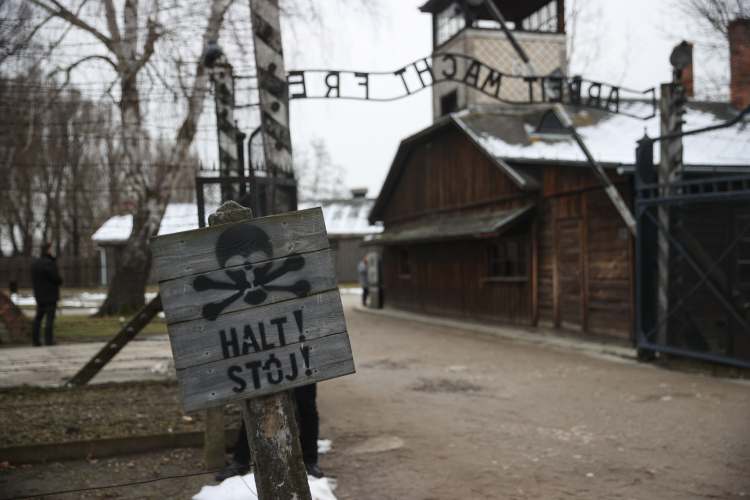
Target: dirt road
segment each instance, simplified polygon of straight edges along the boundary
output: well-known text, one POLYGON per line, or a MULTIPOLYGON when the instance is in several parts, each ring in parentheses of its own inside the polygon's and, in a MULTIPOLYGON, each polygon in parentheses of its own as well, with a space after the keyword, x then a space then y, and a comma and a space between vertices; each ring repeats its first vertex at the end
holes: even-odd
POLYGON ((353 311, 357 298, 344 296, 347 318, 358 374, 319 384, 321 435, 334 441, 334 452, 321 458, 321 465, 338 479, 337 498, 365 500, 410 499, 612 498, 641 499, 736 498, 750 494, 750 384, 677 372, 615 358, 594 357, 573 351, 453 332, 353 311))
MULTIPOLYGON (((320 458, 320 466, 338 482, 337 497, 343 500, 603 499, 645 500, 713 498, 732 499, 750 496, 750 384, 665 370, 614 356, 593 355, 594 348, 571 350, 558 338, 535 344, 460 332, 354 311, 359 296, 343 295, 357 374, 319 384, 318 393, 322 438, 333 439, 333 450, 320 458)), ((9 469, 0 474, 0 497, 102 485, 200 471, 201 450, 173 450, 88 462, 84 460, 9 469)), ((98 498, 189 499, 205 484, 213 484, 210 474, 137 486, 45 498, 98 498)), ((511 336, 533 335, 509 330, 511 336)))

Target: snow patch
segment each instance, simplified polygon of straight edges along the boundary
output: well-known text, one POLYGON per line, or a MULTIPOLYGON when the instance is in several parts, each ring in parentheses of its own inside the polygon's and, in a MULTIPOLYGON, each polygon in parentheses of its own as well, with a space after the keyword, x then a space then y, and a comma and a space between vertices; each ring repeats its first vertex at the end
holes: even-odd
POLYGON ((317 452, 320 454, 324 454, 328 452, 332 449, 332 441, 328 439, 323 439, 325 440, 318 440, 317 443, 317 452))
MULTIPOLYGON (((252 473, 243 476, 234 476, 225 480, 217 486, 203 486, 198 494, 192 497, 192 500, 246 500, 249 498, 257 498, 257 492, 255 483, 254 474, 252 473)), ((316 478, 308 475, 308 479, 311 495, 313 500, 337 500, 333 493, 333 485, 328 478, 316 478)))
POLYGON ((368 218, 375 200, 365 200, 361 203, 357 203, 351 200, 343 200, 338 202, 327 200, 313 200, 315 201, 300 202, 298 206, 299 210, 319 207, 322 209, 327 232, 330 238, 339 235, 364 235, 368 234, 379 233, 383 231, 383 227, 376 225, 370 225, 368 218))
MULTIPOLYGON (((603 162, 619 163, 627 165, 633 165, 637 141, 643 137, 645 132, 651 137, 658 137, 660 133, 659 116, 644 120, 620 114, 609 114, 594 124, 577 126, 577 130, 596 160, 603 162)), ((685 165, 711 166, 734 165, 748 165, 750 156, 750 137, 745 126, 736 126, 684 138, 683 161, 685 165)), ((492 155, 503 160, 522 159, 535 159, 565 161, 585 161, 586 159, 579 147, 570 136, 562 135, 553 141, 546 137, 535 140, 532 135, 530 144, 509 143, 502 139, 484 132, 478 132, 479 142, 492 155)), ((687 122, 683 129, 692 130, 725 123, 714 114, 689 108, 684 118, 687 122)), ((659 143, 655 143, 654 156, 658 162, 659 154, 659 143)))

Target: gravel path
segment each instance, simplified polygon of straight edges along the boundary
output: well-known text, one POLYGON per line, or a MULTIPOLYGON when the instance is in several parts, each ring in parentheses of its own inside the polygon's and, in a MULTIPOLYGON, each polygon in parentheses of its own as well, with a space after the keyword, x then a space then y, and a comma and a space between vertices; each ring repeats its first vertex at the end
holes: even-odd
MULTIPOLYGON (((338 482, 337 497, 341 500, 569 499, 656 499, 741 498, 750 495, 750 386, 747 382, 699 376, 636 363, 626 357, 601 353, 595 345, 579 350, 559 341, 521 341, 511 335, 504 338, 426 324, 355 311, 358 296, 343 296, 357 374, 318 384, 321 437, 333 440, 333 449, 319 459, 321 467, 338 482)), ((85 483, 102 484, 117 480, 124 468, 98 465, 96 480, 86 480, 91 464, 83 461, 62 463, 65 473, 53 474, 52 464, 4 471, 0 477, 1 491, 52 491, 85 483)), ((208 477, 178 483, 170 479, 169 492, 149 488, 115 493, 120 498, 190 498, 202 484, 214 484, 208 477)), ((118 458, 144 478, 172 452, 118 458)), ((198 453, 190 451, 191 458, 169 462, 169 473, 198 471, 198 453)))

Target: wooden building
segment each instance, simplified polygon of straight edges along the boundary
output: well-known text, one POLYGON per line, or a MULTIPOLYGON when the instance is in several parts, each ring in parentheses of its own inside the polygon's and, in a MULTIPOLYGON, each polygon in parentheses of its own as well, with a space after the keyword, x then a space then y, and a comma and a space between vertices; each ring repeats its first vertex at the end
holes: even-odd
MULTIPOLYGON (((384 305, 412 311, 510 324, 560 328, 625 340, 632 338, 634 321, 634 253, 632 236, 571 137, 562 128, 548 107, 474 108, 447 115, 428 128, 402 141, 370 218, 371 224, 382 220, 384 231, 367 239, 367 244, 382 247, 384 305)), ((659 135, 659 116, 644 120, 594 109, 567 108, 592 153, 597 157, 629 207, 633 210, 633 168, 636 142, 646 131, 651 137, 659 135)), ((719 151, 691 147, 684 150, 684 177, 750 172, 747 165, 728 165, 719 151)), ((688 125, 695 128, 726 122, 734 115, 727 103, 686 103, 688 125)), ((726 129, 726 137, 713 136, 714 145, 748 139, 744 131, 726 129)), ((621 109, 642 106, 639 102, 623 103, 621 109)))
MULTIPOLYGON (((494 155, 480 136, 482 127, 498 120, 511 129, 522 117, 479 114, 449 116, 403 142, 369 220, 384 222, 385 231, 368 240, 383 247, 383 283, 386 305, 414 311, 514 324, 559 327, 627 338, 631 335, 633 307, 632 237, 590 169, 580 162, 545 161, 509 163, 494 155)), ((630 178, 616 173, 617 165, 609 164, 611 177, 629 204, 632 199, 630 178)))
MULTIPOLYGON (((473 67, 459 61, 455 67, 456 78, 433 85, 433 125, 402 141, 369 220, 384 223, 384 232, 367 238, 367 244, 378 246, 382 253, 382 284, 386 307, 507 324, 561 328, 628 341, 634 334, 634 244, 632 236, 578 147, 546 103, 520 104, 529 91, 541 96, 539 84, 506 77, 497 96, 506 103, 500 103, 465 82, 484 81, 484 73, 469 79, 473 67)), ((658 112, 651 118, 650 102, 620 99, 616 110, 564 104, 577 129, 632 211, 634 194, 633 171, 637 141, 646 133, 653 138, 661 135, 658 112)), ((459 53, 508 75, 523 74, 524 66, 505 34, 490 22, 488 13, 451 0, 429 0, 420 10, 433 15, 433 72, 443 74, 444 53, 459 53)), ((493 0, 514 29, 515 36, 543 74, 565 79, 566 44, 563 0, 538 0, 527 2, 493 0)), ((739 167, 727 163, 715 146, 684 148, 682 176, 733 173, 748 169, 744 159, 739 167)), ((736 114, 728 103, 687 102, 686 129, 721 124, 736 114)), ((737 142, 736 132, 747 142, 746 132, 729 131, 717 144, 737 142)))

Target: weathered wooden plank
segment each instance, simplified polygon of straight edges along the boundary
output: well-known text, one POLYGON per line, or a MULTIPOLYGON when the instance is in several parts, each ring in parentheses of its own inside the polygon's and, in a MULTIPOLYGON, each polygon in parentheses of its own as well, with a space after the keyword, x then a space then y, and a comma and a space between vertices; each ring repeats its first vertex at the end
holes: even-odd
POLYGON ((203 319, 175 324, 169 327, 169 333, 175 366, 178 370, 248 353, 299 342, 302 335, 307 342, 316 338, 347 331, 339 291, 331 291, 251 309, 221 315, 214 320, 203 319))
POLYGON ((167 324, 204 318, 209 318, 235 311, 261 306, 334 289, 338 287, 329 250, 292 256, 263 263, 248 269, 248 265, 219 270, 196 276, 187 276, 159 284, 167 324))
POLYGON ((178 371, 178 375, 185 413, 189 413, 208 408, 285 390, 304 385, 354 373, 355 369, 348 334, 344 333, 327 336, 299 344, 288 345, 270 350, 214 362, 178 371))
POLYGON ((151 246, 156 270, 159 282, 208 272, 242 263, 252 264, 285 257, 290 255, 310 252, 330 248, 321 209, 317 207, 311 209, 287 213, 279 215, 160 236, 151 238, 151 246))

